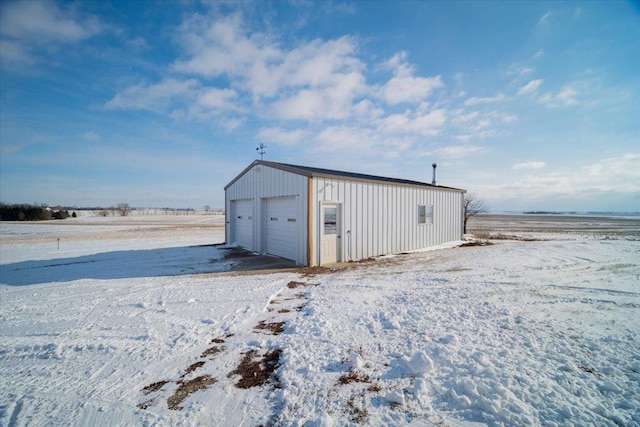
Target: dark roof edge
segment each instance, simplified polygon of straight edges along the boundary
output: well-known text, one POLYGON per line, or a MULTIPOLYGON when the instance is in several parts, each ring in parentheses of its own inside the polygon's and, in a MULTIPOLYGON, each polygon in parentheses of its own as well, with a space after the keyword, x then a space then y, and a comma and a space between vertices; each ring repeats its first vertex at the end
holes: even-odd
POLYGON ((239 174, 228 183, 224 188, 225 191, 232 185, 237 181, 247 172, 255 165, 260 161, 256 160, 255 160, 248 166, 239 174))
POLYGON ((460 192, 466 192, 466 190, 452 187, 441 186, 417 181, 355 173, 319 168, 303 166, 260 160, 255 160, 229 183, 224 187, 225 191, 238 180, 255 165, 259 164, 270 167, 308 177, 343 178, 377 182, 409 186, 416 186, 460 192))

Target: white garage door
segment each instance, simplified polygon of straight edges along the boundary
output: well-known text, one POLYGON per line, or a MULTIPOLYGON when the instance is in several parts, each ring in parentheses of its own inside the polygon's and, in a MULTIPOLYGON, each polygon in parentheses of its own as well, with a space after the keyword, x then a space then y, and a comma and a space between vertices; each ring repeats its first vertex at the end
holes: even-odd
POLYGON ((266 253, 293 260, 297 260, 297 216, 296 201, 295 197, 288 197, 284 198, 276 198, 266 199, 265 203, 266 241, 266 253))
POLYGON ((234 202, 234 216, 233 220, 234 226, 234 238, 236 243, 240 246, 250 250, 254 250, 253 245, 253 223, 252 200, 238 200, 234 202))

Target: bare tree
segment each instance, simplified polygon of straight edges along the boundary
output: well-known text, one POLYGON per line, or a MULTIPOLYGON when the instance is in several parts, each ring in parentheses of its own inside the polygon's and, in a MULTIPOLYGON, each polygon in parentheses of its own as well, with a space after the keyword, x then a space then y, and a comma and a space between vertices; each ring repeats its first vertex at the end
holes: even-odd
POLYGON ((128 203, 119 203, 117 206, 117 210, 120 214, 120 216, 127 216, 130 214, 131 210, 131 209, 128 203))
POLYGON ((477 199, 475 195, 471 194, 467 194, 464 199, 464 214, 463 229, 463 233, 466 234, 467 230, 467 223, 468 219, 479 214, 486 213, 488 209, 485 203, 481 200, 477 199))

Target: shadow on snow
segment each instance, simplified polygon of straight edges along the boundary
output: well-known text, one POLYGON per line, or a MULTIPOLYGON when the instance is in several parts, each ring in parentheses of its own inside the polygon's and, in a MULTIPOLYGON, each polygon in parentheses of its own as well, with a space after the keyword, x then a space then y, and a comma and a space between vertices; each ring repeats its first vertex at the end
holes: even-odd
POLYGON ((229 250, 212 246, 189 246, 181 247, 141 250, 129 250, 108 252, 70 258, 21 262, 10 264, 0 265, 0 283, 12 286, 21 286, 54 282, 65 282, 83 279, 98 279, 102 280, 145 277, 169 276, 226 271, 238 262, 224 259, 229 250))

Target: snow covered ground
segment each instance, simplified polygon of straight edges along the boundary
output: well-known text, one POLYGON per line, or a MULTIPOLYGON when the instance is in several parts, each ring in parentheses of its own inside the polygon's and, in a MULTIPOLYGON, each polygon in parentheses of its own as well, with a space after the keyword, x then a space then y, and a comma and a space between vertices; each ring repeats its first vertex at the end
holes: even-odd
POLYGON ((223 241, 223 217, 196 215, 175 217, 82 218, 35 224, 0 223, 0 424, 12 426, 105 425, 277 425, 292 426, 369 425, 462 426, 565 425, 640 426, 640 221, 631 219, 631 226, 617 227, 608 219, 597 220, 603 226, 585 230, 566 225, 549 226, 548 220, 528 221, 526 230, 518 217, 484 218, 471 225, 477 230, 543 239, 534 241, 494 240, 493 245, 453 247, 380 258, 334 270, 319 269, 254 275, 225 273, 224 249, 206 245, 223 241))

